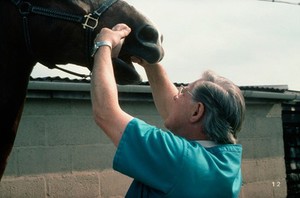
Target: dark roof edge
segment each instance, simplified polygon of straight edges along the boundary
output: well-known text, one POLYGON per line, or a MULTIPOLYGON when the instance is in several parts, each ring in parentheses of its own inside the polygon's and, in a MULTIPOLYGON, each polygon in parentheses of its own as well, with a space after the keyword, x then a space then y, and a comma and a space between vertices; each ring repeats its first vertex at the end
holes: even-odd
MULTIPOLYGON (((300 92, 281 89, 278 92, 278 89, 270 88, 266 89, 264 88, 260 90, 256 86, 254 90, 253 87, 240 87, 243 93, 245 98, 270 99, 276 100, 295 101, 300 101, 300 92)), ((63 82, 33 81, 29 81, 28 90, 53 91, 73 91, 90 92, 90 83, 72 82, 63 82)), ((151 89, 149 85, 118 85, 118 91, 126 93, 151 93, 151 89)), ((178 86, 181 84, 177 83, 174 85, 178 86)))

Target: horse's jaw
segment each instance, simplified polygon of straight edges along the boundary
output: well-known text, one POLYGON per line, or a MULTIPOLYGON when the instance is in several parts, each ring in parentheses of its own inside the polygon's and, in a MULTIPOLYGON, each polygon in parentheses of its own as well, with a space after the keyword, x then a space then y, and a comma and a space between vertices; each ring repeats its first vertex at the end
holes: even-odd
POLYGON ((142 82, 142 80, 140 76, 135 69, 133 64, 132 64, 130 56, 124 56, 120 57, 120 56, 117 58, 113 58, 114 73, 116 80, 117 84, 123 85, 124 84, 138 84, 142 82))

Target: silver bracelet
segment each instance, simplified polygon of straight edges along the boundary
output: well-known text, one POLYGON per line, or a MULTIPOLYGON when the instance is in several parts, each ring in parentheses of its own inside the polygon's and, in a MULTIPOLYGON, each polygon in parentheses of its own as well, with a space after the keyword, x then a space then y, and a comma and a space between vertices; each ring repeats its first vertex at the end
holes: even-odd
POLYGON ((98 41, 100 42, 95 42, 93 48, 91 55, 91 57, 94 57, 95 54, 99 48, 103 46, 107 46, 110 47, 111 51, 112 49, 112 43, 108 41, 98 41))

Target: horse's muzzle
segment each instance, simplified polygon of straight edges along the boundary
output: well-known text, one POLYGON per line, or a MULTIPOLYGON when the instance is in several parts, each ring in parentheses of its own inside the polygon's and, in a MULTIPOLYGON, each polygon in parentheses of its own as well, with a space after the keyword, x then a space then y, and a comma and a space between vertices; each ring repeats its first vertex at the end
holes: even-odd
POLYGON ((164 51, 162 47, 162 42, 163 38, 159 31, 154 26, 150 25, 146 25, 141 27, 133 31, 125 40, 125 42, 123 47, 127 54, 127 55, 134 56, 141 58, 152 64, 158 62, 162 59, 164 55, 164 51))
POLYGON ((118 84, 139 84, 142 80, 139 75, 134 68, 133 63, 132 65, 131 57, 135 57, 143 59, 149 63, 152 64, 159 62, 164 57, 164 51, 162 47, 162 38, 163 38, 159 32, 154 26, 148 24, 137 28, 133 28, 130 34, 126 37, 121 50, 117 59, 114 59, 113 63, 115 70, 115 74, 118 84), (126 76, 123 75, 126 74, 126 76))

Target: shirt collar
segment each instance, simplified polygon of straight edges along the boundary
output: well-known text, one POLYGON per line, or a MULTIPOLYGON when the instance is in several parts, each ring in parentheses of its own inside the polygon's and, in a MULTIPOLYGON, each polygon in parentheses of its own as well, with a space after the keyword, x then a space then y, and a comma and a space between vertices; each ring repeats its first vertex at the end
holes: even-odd
POLYGON ((218 145, 216 142, 207 140, 197 140, 199 141, 195 141, 197 142, 201 145, 206 148, 210 148, 218 145))

